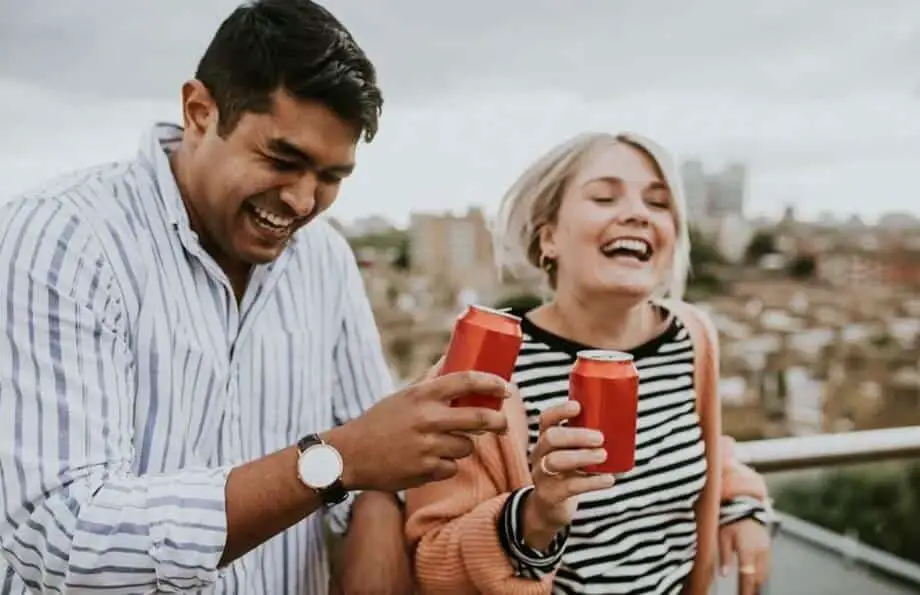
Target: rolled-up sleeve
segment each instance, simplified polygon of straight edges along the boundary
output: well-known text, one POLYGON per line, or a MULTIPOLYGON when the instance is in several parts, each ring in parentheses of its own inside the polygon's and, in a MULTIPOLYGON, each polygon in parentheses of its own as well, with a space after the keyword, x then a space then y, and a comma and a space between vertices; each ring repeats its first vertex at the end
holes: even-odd
MULTIPOLYGON (((335 234, 331 240, 336 244, 334 252, 338 258, 336 269, 342 282, 341 303, 341 323, 334 353, 336 388, 334 395, 334 412, 336 424, 341 424, 360 416, 380 400, 393 392, 394 388, 393 378, 385 360, 381 339, 363 281, 353 253, 344 238, 335 234)), ((330 529, 340 534, 346 531, 353 501, 351 497, 349 501, 330 510, 330 529)))
POLYGON ((127 293, 95 231, 74 208, 54 199, 11 202, 0 210, 5 226, 0 232, 0 550, 4 564, 26 585, 35 591, 128 593, 197 590, 215 582, 226 538, 225 487, 228 469, 191 469, 171 475, 132 475, 135 370, 128 329, 127 293))
POLYGON ((747 519, 752 519, 757 521, 766 527, 771 528, 775 522, 776 518, 772 508, 768 502, 764 502, 748 496, 739 496, 726 501, 722 501, 720 507, 720 526, 724 526, 747 519))

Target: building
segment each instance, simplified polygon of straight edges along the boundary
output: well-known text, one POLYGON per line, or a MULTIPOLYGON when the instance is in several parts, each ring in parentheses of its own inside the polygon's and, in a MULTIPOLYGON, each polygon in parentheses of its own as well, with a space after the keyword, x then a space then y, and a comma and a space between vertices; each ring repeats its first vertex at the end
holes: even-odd
POLYGON ((708 180, 708 201, 707 216, 711 218, 719 218, 731 216, 743 217, 747 182, 747 171, 745 165, 733 163, 720 172, 710 176, 708 180))
POLYGON ((459 296, 462 291, 467 296, 474 292, 480 302, 490 302, 499 290, 499 281, 494 262, 492 240, 485 216, 480 208, 471 208, 465 215, 459 216, 451 214, 412 214, 409 228, 410 244, 410 261, 413 272, 432 278, 448 290, 459 296))
POLYGON ((714 173, 707 173, 699 160, 688 160, 681 165, 681 175, 684 186, 689 221, 696 227, 707 229, 712 221, 728 217, 743 218, 747 191, 747 169, 743 164, 732 163, 722 170, 714 173))
POLYGON ((899 289, 916 288, 920 287, 920 251, 893 248, 885 249, 868 249, 851 245, 838 247, 832 251, 820 254, 816 257, 816 266, 818 278, 834 287, 845 288, 863 288, 867 287, 899 289))
POLYGON ((695 160, 690 160, 683 163, 681 167, 681 175, 684 186, 688 217, 690 222, 699 222, 707 218, 708 208, 708 180, 701 161, 695 160))

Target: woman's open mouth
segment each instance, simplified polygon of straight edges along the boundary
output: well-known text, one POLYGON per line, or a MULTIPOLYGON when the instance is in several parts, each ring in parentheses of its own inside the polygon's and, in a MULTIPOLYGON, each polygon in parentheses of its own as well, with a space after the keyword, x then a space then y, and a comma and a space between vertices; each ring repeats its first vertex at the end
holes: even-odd
POLYGON ((601 252, 605 257, 612 258, 621 258, 628 259, 643 263, 648 262, 653 254, 653 250, 650 244, 646 240, 638 238, 618 238, 608 242, 601 247, 601 252))

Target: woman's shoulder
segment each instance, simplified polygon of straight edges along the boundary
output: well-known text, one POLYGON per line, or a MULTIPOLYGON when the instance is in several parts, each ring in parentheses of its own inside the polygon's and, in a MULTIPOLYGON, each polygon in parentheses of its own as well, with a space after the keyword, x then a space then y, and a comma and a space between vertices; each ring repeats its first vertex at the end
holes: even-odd
POLYGON ((658 300, 658 305, 666 310, 679 321, 681 325, 687 328, 691 335, 691 340, 696 341, 700 333, 705 333, 709 341, 716 341, 718 336, 708 307, 680 300, 668 300, 658 300))

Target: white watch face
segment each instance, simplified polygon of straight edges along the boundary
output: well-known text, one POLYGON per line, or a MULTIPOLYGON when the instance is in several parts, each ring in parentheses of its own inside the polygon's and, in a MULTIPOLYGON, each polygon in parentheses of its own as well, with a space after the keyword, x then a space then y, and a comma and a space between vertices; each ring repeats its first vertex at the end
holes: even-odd
POLYGON ((301 454, 298 465, 299 474, 302 481, 308 486, 315 489, 324 489, 340 478, 343 468, 342 460, 338 452, 330 446, 325 444, 317 444, 310 447, 301 454))

